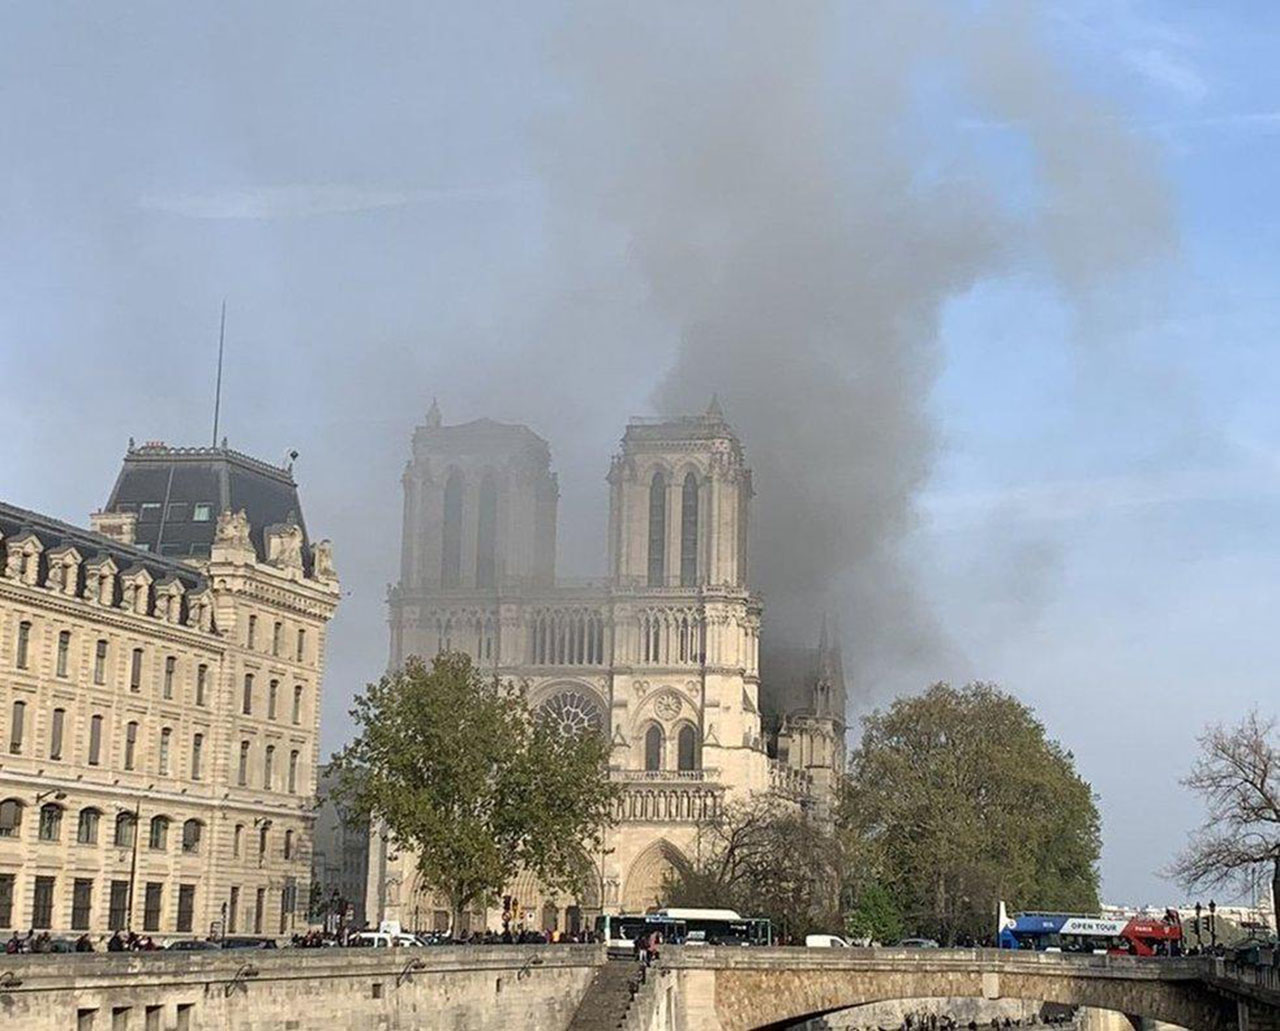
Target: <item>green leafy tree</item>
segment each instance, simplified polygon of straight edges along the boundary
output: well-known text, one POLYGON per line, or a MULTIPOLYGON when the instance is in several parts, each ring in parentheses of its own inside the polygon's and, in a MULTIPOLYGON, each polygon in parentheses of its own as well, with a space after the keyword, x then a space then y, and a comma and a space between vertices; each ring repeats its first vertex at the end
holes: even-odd
POLYGON ((615 790, 607 774, 608 744, 599 733, 565 733, 558 723, 531 712, 521 691, 482 676, 465 654, 446 653, 436 657, 429 669, 418 657, 366 689, 351 712, 358 734, 334 759, 335 795, 351 814, 383 823, 395 846, 415 856, 422 884, 448 900, 455 927, 460 913, 475 903, 489 904, 520 870, 531 870, 548 888, 580 892, 584 851, 597 849, 603 828, 610 821, 615 790))
POLYGON ((838 843, 831 831, 800 809, 778 806, 776 799, 764 797, 745 804, 727 807, 720 817, 700 825, 698 857, 690 869, 676 872, 663 886, 668 905, 736 909, 744 915, 769 917, 777 938, 798 938, 809 933, 839 928, 839 885, 840 865, 838 843))
POLYGON ((851 939, 867 939, 881 943, 892 943, 902 938, 904 933, 903 919, 896 902, 890 892, 877 882, 871 881, 857 891, 852 908, 846 913, 845 928, 851 939))
POLYGON ((959 690, 943 683, 864 718, 863 738, 852 754, 840 809, 849 854, 857 857, 862 873, 889 893, 909 930, 932 935, 949 944, 961 939, 979 940, 993 934, 996 903, 1004 899, 1011 907, 1096 911, 1101 826, 1093 792, 1075 771, 1073 755, 1047 736, 1029 708, 992 685, 975 682, 959 690))

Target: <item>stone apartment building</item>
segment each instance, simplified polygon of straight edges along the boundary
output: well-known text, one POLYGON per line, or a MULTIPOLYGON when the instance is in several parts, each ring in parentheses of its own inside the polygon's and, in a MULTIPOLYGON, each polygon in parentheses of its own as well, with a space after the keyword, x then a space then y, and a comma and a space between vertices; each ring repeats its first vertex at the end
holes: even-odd
MULTIPOLYGON (((609 472, 608 574, 596 583, 559 582, 555 576, 558 488, 547 443, 526 427, 487 420, 446 426, 435 404, 415 434, 405 475, 401 575, 389 594, 390 666, 447 649, 466 651, 482 669, 522 685, 533 708, 552 713, 567 729, 594 728, 612 742, 611 773, 624 792, 600 855, 589 856, 588 890, 579 898, 552 897, 529 875, 508 887, 524 924, 569 930, 597 911, 640 911, 657 900, 665 874, 695 861, 701 827, 731 800, 766 793, 783 803, 827 810, 844 760, 845 688, 838 649, 823 636, 818 647, 760 656, 761 601, 749 586, 748 539, 753 481, 743 448, 715 402, 703 415, 630 421, 609 472)), ((412 858, 373 835, 366 909, 372 922, 389 918, 420 929, 448 917, 418 884, 412 858)), ((496 913, 473 915, 494 925, 496 913)))
POLYGON ((184 449, 131 443, 110 499, 87 530, 0 502, 0 928, 49 929, 54 934, 127 928, 168 937, 233 932, 278 935, 306 924, 325 634, 339 596, 329 543, 309 540, 291 473, 222 447, 184 449))

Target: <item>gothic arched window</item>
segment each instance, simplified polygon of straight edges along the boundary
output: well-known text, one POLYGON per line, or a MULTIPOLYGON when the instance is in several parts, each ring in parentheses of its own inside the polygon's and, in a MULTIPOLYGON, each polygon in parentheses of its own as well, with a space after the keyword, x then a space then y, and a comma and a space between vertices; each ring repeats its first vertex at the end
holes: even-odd
POLYGON ((677 768, 681 771, 698 769, 697 752, 697 743, 696 732, 692 726, 686 724, 679 730, 677 742, 678 761, 677 768))
POLYGON ((661 727, 655 724, 650 726, 645 735, 644 742, 644 770, 655 771, 661 769, 662 756, 663 734, 661 727))
POLYGON ((479 488, 477 530, 476 585, 482 588, 495 586, 496 576, 496 535, 497 513, 497 490, 492 474, 486 474, 479 488))
POLYGON ((685 478, 682 491, 681 535, 681 587, 695 586, 697 580, 698 481, 691 471, 685 478))
POLYGON ((441 584, 445 587, 456 587, 461 585, 463 481, 461 473, 455 470, 448 478, 444 492, 443 509, 441 584))
POLYGON ((538 706, 539 715, 552 721, 564 735, 568 736, 590 731, 599 732, 603 727, 603 717, 599 706, 584 694, 574 691, 562 691, 538 706))
POLYGON ((666 505, 667 484, 662 471, 654 472, 650 490, 648 548, 648 586, 663 586, 665 581, 666 505))

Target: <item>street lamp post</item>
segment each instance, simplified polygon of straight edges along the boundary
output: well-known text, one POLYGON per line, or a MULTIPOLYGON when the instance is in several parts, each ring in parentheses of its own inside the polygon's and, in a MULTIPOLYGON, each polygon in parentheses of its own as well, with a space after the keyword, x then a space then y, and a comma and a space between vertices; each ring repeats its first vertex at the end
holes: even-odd
POLYGON ((1197 942, 1197 947, 1202 946, 1201 919, 1202 907, 1201 903, 1197 901, 1195 905, 1195 930, 1197 942))
POLYGON ((133 839, 129 883, 127 895, 126 930, 132 933, 132 924, 140 839, 140 813, 142 796, 140 794, 132 811, 126 807, 116 806, 119 812, 132 812, 132 835, 133 839))
POLYGON ((1211 940, 1211 948, 1216 948, 1216 905, 1215 901, 1211 899, 1208 905, 1209 913, 1209 921, 1211 940))

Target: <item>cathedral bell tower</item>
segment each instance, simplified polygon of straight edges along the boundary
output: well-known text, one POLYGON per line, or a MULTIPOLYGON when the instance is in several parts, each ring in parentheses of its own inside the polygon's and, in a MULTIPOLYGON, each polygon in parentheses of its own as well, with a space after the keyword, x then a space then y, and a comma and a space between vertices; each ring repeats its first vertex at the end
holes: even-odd
POLYGON ((754 790, 765 765, 751 758, 763 756, 758 698, 758 645, 760 604, 747 588, 747 532, 752 483, 741 444, 714 399, 703 415, 630 421, 610 471, 609 562, 614 601, 615 667, 633 688, 628 700, 629 752, 614 759, 651 770, 668 766, 667 743, 696 734, 696 758, 683 749, 674 769, 701 769, 709 779, 754 790))

